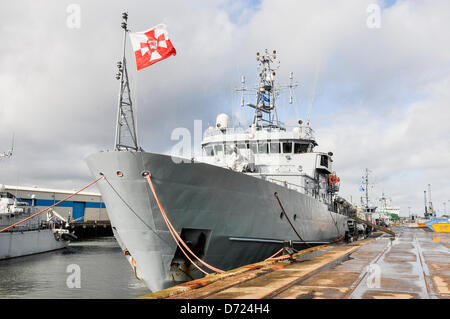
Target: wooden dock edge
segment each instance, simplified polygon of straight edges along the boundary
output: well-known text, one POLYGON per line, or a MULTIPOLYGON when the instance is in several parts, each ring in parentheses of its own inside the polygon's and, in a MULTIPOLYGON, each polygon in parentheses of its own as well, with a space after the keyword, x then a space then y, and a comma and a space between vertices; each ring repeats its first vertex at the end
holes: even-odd
MULTIPOLYGON (((239 267, 225 272, 221 274, 215 273, 209 274, 202 278, 180 284, 163 290, 137 297, 136 299, 164 299, 199 288, 204 287, 212 283, 225 278, 243 273, 252 270, 276 264, 283 261, 277 260, 266 260, 260 262, 239 267)), ((328 250, 334 248, 338 244, 324 244, 302 250, 294 254, 293 257, 295 259, 303 255, 319 250, 328 250)), ((369 243, 376 238, 370 238, 348 244, 350 246, 355 246, 359 247, 369 243)), ((382 233, 373 233, 379 236, 382 233)))

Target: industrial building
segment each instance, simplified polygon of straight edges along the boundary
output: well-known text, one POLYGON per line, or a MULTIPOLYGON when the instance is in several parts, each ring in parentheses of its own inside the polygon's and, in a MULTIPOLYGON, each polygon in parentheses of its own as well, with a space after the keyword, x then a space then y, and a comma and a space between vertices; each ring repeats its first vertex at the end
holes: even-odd
MULTIPOLYGON (((86 223, 90 224, 95 223, 109 224, 109 220, 106 211, 105 205, 99 193, 87 192, 82 192, 61 203, 52 209, 70 222, 75 223, 86 223)), ((54 204, 75 192, 76 191, 41 188, 35 187, 15 186, 5 185, 5 190, 16 196, 19 201, 27 202, 30 206, 36 206, 43 209, 48 207, 54 204)))

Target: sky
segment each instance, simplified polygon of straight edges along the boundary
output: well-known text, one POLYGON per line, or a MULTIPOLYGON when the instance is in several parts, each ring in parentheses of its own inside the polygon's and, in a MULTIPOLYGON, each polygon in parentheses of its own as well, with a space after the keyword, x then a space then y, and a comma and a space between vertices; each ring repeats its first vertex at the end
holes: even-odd
POLYGON ((14 153, 12 158, 0 160, 0 184, 69 189, 78 189, 93 179, 83 159, 95 151, 113 149, 118 89, 116 62, 121 58, 122 46, 121 11, 128 10, 130 31, 143 31, 159 23, 166 24, 178 54, 137 73, 129 44, 127 54, 133 100, 137 109, 139 137, 145 151, 168 153, 177 142, 170 138, 175 128, 184 127, 193 132, 194 120, 202 120, 204 131, 220 112, 229 114, 235 122, 250 124, 252 111, 240 108, 240 94, 236 91, 244 74, 248 87, 257 83, 255 52, 276 49, 281 63, 277 73, 280 84, 286 84, 291 70, 298 85, 292 106, 284 96, 278 103, 279 116, 287 123, 308 119, 315 131, 319 151, 333 151, 334 167, 341 180, 341 196, 359 204, 361 179, 365 168, 370 168, 371 196, 376 204, 383 192, 392 199, 392 205, 401 207, 402 215, 423 213, 423 191, 431 183, 433 204, 440 215, 450 210, 450 2, 446 0, 347 0, 325 1, 274 0, 118 1, 17 0, 0 2, 0 153, 9 150, 14 133, 14 153))

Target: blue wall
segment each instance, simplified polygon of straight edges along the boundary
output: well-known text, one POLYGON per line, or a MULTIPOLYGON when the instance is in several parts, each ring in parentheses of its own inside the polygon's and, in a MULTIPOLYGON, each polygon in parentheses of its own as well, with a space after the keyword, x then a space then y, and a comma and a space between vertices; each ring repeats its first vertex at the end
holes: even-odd
MULTIPOLYGON (((77 222, 83 222, 84 218, 79 217, 84 217, 85 208, 107 208, 103 202, 91 202, 69 201, 64 201, 55 207, 67 207, 72 208, 72 216, 69 220, 73 220, 78 218, 81 218, 77 222)), ((35 199, 35 206, 48 207, 53 205, 59 201, 57 200, 39 199, 35 199)), ((31 207, 32 203, 32 199, 25 199, 17 198, 18 201, 27 202, 31 207)))
MULTIPOLYGON (((58 202, 58 200, 37 199, 35 200, 36 206, 39 206, 48 207, 58 202)), ((102 202, 82 202, 85 203, 85 208, 106 208, 105 204, 102 202)), ((76 202, 72 201, 65 201, 55 206, 58 207, 69 207, 73 208, 76 202)), ((17 198, 18 201, 26 202, 30 205, 32 204, 32 200, 30 199, 25 199, 17 198)))

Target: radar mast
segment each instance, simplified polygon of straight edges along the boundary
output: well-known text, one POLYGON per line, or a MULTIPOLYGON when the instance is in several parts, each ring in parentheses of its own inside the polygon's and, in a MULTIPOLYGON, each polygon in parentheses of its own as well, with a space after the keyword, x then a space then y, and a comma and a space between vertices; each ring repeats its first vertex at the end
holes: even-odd
POLYGON ((271 54, 266 48, 262 56, 259 51, 256 54, 256 59, 258 62, 258 67, 260 81, 255 90, 247 89, 245 86, 245 77, 242 77, 241 86, 237 91, 241 91, 241 106, 244 106, 244 92, 249 91, 256 91, 256 104, 248 103, 246 105, 254 109, 254 116, 252 125, 258 129, 267 128, 271 129, 276 128, 284 130, 283 123, 279 121, 276 106, 276 101, 279 93, 282 88, 288 88, 290 93, 289 103, 292 104, 293 98, 293 89, 298 85, 293 82, 293 73, 291 72, 289 77, 290 83, 286 86, 277 86, 275 81, 276 73, 280 66, 280 62, 277 58, 277 53, 275 49, 271 54))

